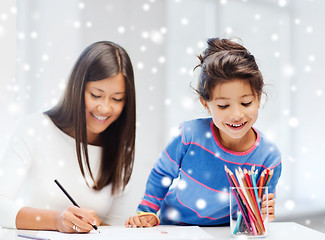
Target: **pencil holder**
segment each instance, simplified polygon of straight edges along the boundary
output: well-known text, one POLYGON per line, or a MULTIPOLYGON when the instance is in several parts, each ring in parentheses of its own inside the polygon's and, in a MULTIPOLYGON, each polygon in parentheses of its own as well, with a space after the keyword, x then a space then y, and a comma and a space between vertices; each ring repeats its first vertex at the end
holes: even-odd
POLYGON ((229 187, 230 197, 230 225, 231 235, 234 237, 243 236, 243 235, 249 238, 255 238, 266 237, 268 233, 268 187, 267 186, 263 187, 229 187), (263 195, 266 195, 266 199, 264 203, 266 206, 267 214, 263 217, 261 212, 263 195))

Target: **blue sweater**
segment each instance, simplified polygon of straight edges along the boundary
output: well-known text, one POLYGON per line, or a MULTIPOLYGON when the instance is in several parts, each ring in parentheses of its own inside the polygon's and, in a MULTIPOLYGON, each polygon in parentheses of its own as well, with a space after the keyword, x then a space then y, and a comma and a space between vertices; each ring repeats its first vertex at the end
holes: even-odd
POLYGON ((229 183, 224 168, 224 164, 233 172, 240 167, 249 169, 254 165, 258 172, 258 179, 260 175, 265 168, 274 169, 274 174, 269 184, 269 193, 274 193, 278 181, 281 173, 281 157, 278 148, 263 137, 261 133, 254 129, 257 135, 256 143, 246 152, 234 152, 227 149, 221 145, 217 138, 213 129, 213 122, 211 118, 205 119, 198 119, 182 123, 180 130, 180 134, 171 140, 154 166, 149 176, 147 183, 144 197, 138 207, 138 211, 157 213, 160 209, 160 218, 161 224, 194 225, 219 225, 229 223, 229 183))

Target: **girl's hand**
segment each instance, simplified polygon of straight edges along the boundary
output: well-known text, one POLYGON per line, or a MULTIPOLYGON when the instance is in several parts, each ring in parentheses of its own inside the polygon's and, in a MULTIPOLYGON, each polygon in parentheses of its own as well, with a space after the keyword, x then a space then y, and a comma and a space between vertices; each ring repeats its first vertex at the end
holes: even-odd
POLYGON ((57 219, 57 227, 58 231, 62 232, 71 233, 87 233, 94 229, 93 228, 92 225, 96 225, 96 226, 100 225, 101 221, 99 217, 96 216, 94 211, 84 208, 79 208, 75 206, 70 206, 70 207, 61 213, 57 219))
MULTIPOLYGON (((274 195, 275 194, 272 193, 268 194, 268 214, 269 222, 271 222, 273 221, 275 217, 275 213, 274 206, 275 206, 274 195)), ((266 195, 263 195, 261 210, 263 221, 266 217, 267 210, 266 207, 266 195)))
POLYGON ((143 215, 131 216, 125 223, 125 227, 152 227, 158 224, 157 218, 153 215, 149 214, 147 215, 143 215))

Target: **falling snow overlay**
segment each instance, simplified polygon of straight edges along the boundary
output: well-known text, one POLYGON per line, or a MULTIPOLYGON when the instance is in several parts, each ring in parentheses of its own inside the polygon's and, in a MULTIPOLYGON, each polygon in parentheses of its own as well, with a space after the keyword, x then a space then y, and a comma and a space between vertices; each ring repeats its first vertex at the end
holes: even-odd
MULTIPOLYGON (((246 0, 189 1, 181 0, 121 0, 117 1, 109 0, 77 0, 67 1, 31 0, 19 1, 7 0, 0 2, 0 40, 1 44, 0 67, 1 77, 0 82, 1 126, 0 154, 4 152, 19 120, 25 115, 46 111, 57 103, 64 91, 67 79, 74 62, 84 47, 95 41, 102 40, 113 40, 127 49, 132 60, 135 74, 137 97, 137 120, 136 167, 134 171, 134 178, 137 183, 137 190, 133 198, 141 198, 146 179, 154 162, 171 137, 178 135, 178 124, 185 120, 208 116, 192 88, 196 86, 200 68, 192 70, 198 63, 197 57, 206 47, 206 40, 210 37, 238 37, 245 46, 254 54, 263 75, 265 83, 265 102, 261 106, 256 128, 261 130, 269 140, 276 143, 282 154, 283 172, 277 188, 276 209, 276 220, 295 220, 302 224, 325 232, 324 203, 325 191, 320 191, 317 187, 322 180, 325 163, 323 151, 325 147, 324 107, 325 103, 323 68, 325 30, 321 23, 325 22, 325 2, 321 0, 301 0, 297 1, 281 0, 260 1, 246 0), (291 215, 298 219, 290 219, 291 215)), ((7 172, 0 159, 0 184, 7 172)), ((68 164, 61 159, 56 162, 57 168, 64 168, 68 164)), ((195 172, 195 167, 185 172, 190 175, 195 172)), ((131 212, 137 203, 130 207, 131 212)))

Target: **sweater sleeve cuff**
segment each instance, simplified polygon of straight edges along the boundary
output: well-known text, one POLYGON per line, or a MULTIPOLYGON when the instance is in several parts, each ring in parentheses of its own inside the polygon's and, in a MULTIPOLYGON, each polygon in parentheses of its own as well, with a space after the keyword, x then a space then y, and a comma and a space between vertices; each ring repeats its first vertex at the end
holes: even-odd
POLYGON ((159 217, 154 213, 148 212, 142 212, 141 211, 137 212, 138 214, 138 216, 142 216, 151 215, 155 217, 157 221, 157 224, 154 226, 158 226, 160 223, 159 217))
POLYGON ((2 227, 16 229, 16 217, 22 206, 18 206, 13 200, 3 197, 0 197, 1 210, 0 211, 0 227, 2 227))

